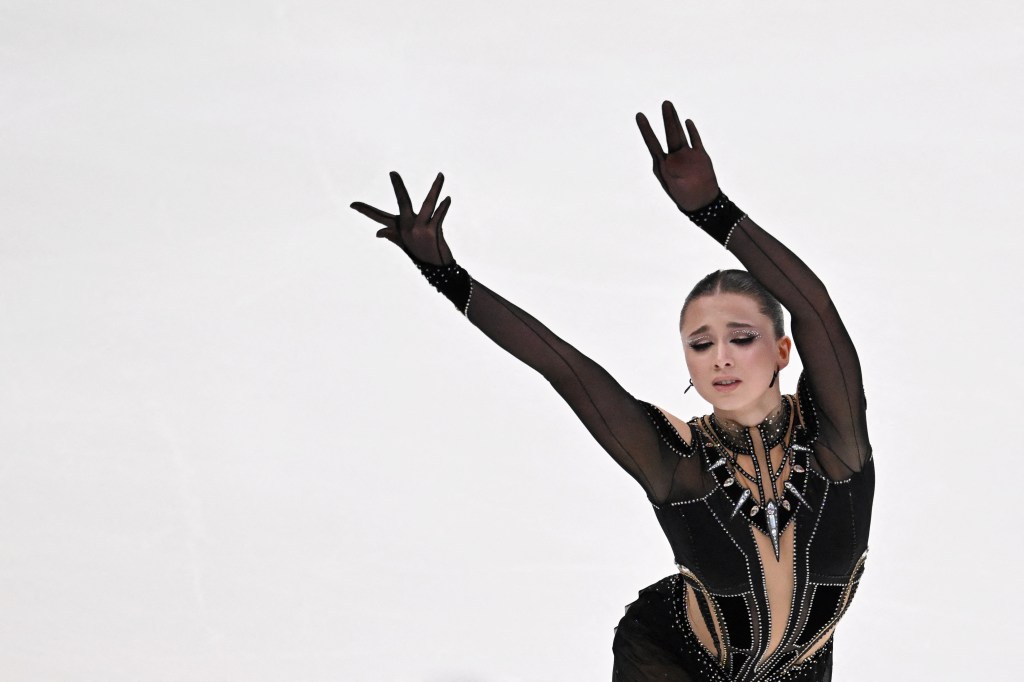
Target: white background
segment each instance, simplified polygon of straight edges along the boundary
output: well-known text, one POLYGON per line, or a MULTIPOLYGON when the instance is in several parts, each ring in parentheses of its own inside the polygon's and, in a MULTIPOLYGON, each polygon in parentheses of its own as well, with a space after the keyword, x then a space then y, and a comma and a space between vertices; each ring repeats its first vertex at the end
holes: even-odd
MULTIPOLYGON (((863 584, 836 637, 836 680, 1009 680, 1022 663, 1019 566, 1021 366, 1020 262, 1024 9, 1011 2, 760 2, 433 1, 0 1, 0 680, 389 680, 439 682, 586 681, 610 679, 612 629, 639 589, 673 572, 672 554, 639 487, 604 454, 546 382, 470 326, 349 203, 358 200, 393 210, 388 170, 401 171, 417 205, 439 169, 454 200, 444 227, 455 256, 475 277, 527 310, 609 369, 631 392, 687 418, 708 411, 695 392, 682 396, 687 376, 675 324, 682 299, 697 278, 737 262, 678 213, 657 184, 632 116, 641 109, 656 123, 663 98, 696 121, 726 194, 812 266, 828 286, 862 355, 878 481, 871 549, 863 584)), ((784 392, 795 390, 797 362, 782 374, 784 392)))

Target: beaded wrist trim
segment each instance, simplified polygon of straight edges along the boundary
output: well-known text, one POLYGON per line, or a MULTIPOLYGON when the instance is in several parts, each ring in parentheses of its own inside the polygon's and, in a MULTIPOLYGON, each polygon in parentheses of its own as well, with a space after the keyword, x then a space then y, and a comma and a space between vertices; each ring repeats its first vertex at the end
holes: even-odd
POLYGON ((747 217, 745 213, 740 209, 719 189, 717 197, 710 203, 701 208, 690 211, 683 210, 684 214, 693 222, 724 246, 728 247, 728 242, 741 219, 747 217))
POLYGON ((472 280, 467 271, 454 262, 447 265, 436 265, 413 259, 420 271, 434 288, 448 298, 464 315, 468 316, 468 310, 472 292, 472 280))

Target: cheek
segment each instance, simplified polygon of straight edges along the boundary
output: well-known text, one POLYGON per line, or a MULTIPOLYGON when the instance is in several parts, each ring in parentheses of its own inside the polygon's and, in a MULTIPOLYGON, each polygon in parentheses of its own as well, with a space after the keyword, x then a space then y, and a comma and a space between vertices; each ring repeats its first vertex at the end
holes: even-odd
POLYGON ((755 365, 774 366, 777 362, 776 354, 773 347, 767 344, 756 344, 750 351, 747 356, 748 362, 755 365))
POLYGON ((684 356, 686 367, 691 377, 697 377, 701 371, 702 364, 699 360, 699 355, 692 351, 684 351, 684 356))

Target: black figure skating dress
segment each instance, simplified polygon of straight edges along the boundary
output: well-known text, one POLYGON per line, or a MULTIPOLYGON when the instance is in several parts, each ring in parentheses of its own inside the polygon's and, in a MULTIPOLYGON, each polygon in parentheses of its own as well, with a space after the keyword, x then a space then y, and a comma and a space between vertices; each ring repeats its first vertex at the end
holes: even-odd
POLYGON ((856 350, 823 284, 799 258, 748 218, 742 219, 728 241, 728 248, 792 315, 792 336, 804 365, 796 394, 783 396, 779 407, 755 428, 708 416, 683 422, 627 392, 607 372, 526 313, 467 275, 456 265, 424 272, 440 290, 461 278, 461 293, 452 298, 470 321, 503 348, 541 373, 565 400, 602 447, 643 487, 673 550, 679 572, 643 590, 617 626, 613 644, 615 682, 637 682, 650 680, 760 682, 780 680, 816 682, 831 680, 833 629, 853 598, 865 564, 874 484, 874 471, 865 418, 866 402, 856 350))

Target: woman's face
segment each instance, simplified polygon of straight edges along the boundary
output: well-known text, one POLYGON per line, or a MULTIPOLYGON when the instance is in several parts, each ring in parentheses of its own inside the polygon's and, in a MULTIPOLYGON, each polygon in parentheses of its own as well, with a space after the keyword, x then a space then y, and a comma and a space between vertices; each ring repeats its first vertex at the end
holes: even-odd
POLYGON ((765 415, 776 406, 780 394, 778 381, 770 388, 773 372, 788 365, 791 340, 785 336, 776 341, 771 319, 760 312, 758 302, 749 296, 732 293, 719 293, 694 299, 686 311, 681 331, 687 366, 696 391, 719 411, 739 415, 763 411, 765 415))

